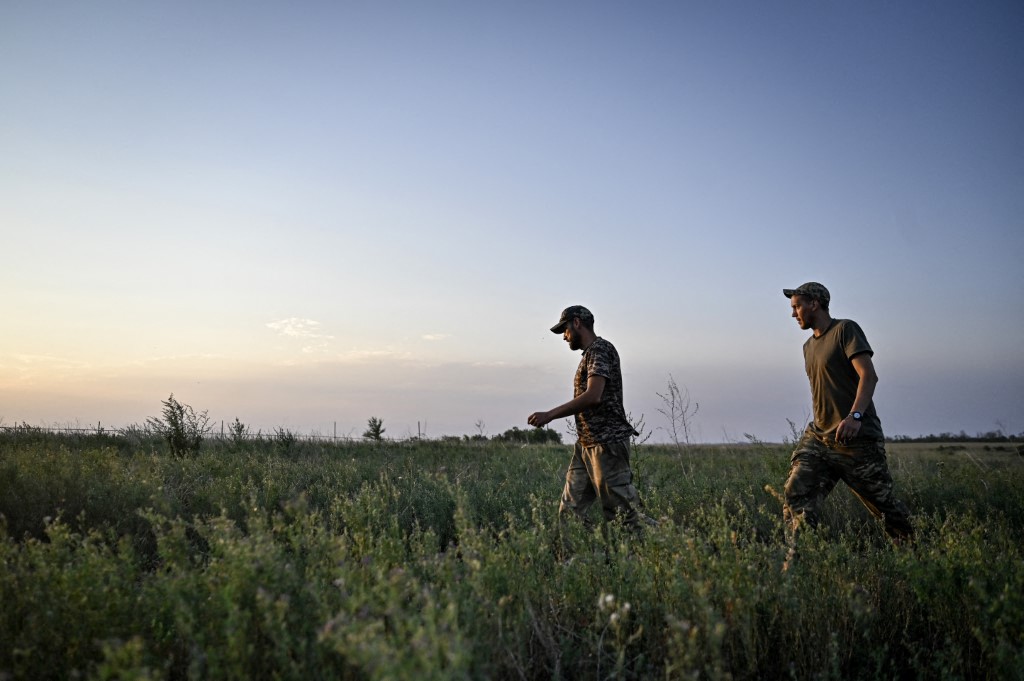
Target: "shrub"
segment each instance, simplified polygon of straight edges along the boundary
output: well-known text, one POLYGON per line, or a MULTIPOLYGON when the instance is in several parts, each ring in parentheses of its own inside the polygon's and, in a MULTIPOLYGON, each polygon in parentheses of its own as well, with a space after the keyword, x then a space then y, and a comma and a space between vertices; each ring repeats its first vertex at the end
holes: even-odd
POLYGON ((363 432, 363 437, 376 442, 382 441, 385 430, 382 420, 376 417, 369 417, 367 424, 367 430, 363 432))
POLYGON ((297 441, 296 435, 288 429, 281 427, 274 430, 275 434, 274 439, 280 452, 285 454, 290 453, 297 441))
POLYGON ((250 438, 251 434, 249 427, 243 423, 236 417, 233 423, 229 424, 229 434, 232 444, 237 447, 241 446, 244 442, 250 438))
POLYGON ((147 424, 163 437, 167 442, 173 455, 183 457, 198 453, 203 439, 212 429, 207 411, 198 413, 189 405, 179 403, 171 392, 168 399, 162 402, 163 406, 162 417, 151 417, 147 420, 147 424))

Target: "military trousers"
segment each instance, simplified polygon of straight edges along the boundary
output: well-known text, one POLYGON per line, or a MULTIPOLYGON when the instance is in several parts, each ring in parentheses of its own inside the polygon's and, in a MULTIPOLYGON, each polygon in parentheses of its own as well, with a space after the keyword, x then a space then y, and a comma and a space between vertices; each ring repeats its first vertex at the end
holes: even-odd
POLYGON ((621 512, 626 525, 639 528, 649 520, 640 512, 641 502, 637 491, 633 484, 633 477, 630 465, 630 447, 628 439, 620 442, 583 446, 580 442, 576 442, 566 476, 560 506, 560 513, 572 512, 589 526, 587 513, 595 501, 600 501, 604 519, 611 521, 621 512))
POLYGON ((792 454, 789 476, 785 486, 785 502, 784 515, 788 528, 795 531, 802 522, 812 527, 817 525, 824 500, 840 480, 844 481, 873 516, 882 520, 887 534, 897 541, 913 539, 913 531, 907 506, 895 496, 893 483, 888 467, 883 440, 841 446, 837 443, 826 444, 810 433, 806 432, 792 454))

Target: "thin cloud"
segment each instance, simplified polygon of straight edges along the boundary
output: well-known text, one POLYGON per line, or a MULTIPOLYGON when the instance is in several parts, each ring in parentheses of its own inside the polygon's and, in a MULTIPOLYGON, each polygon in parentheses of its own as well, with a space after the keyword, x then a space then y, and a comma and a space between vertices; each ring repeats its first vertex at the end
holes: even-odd
POLYGON ((330 340, 334 338, 332 335, 321 333, 320 329, 321 323, 314 320, 293 317, 276 321, 269 322, 265 325, 281 335, 297 338, 330 340))
POLYGON ((62 357, 30 354, 17 354, 10 357, 11 361, 9 365, 0 358, 0 384, 10 381, 29 382, 46 375, 78 376, 90 370, 93 365, 89 363, 62 357))
POLYGON ((405 361, 413 359, 413 354, 406 351, 401 352, 389 349, 377 349, 375 350, 351 350, 345 353, 341 353, 336 356, 337 359, 344 362, 366 362, 376 360, 386 360, 405 361))
POLYGON ((46 355, 24 354, 16 354, 12 357, 23 365, 33 365, 42 364, 54 366, 73 367, 88 366, 87 363, 62 357, 46 355))
POLYGON ((425 334, 421 336, 422 340, 429 341, 438 341, 446 339, 451 337, 451 334, 425 334))
POLYGON ((195 353, 191 354, 169 355, 156 356, 133 360, 127 363, 130 366, 143 366, 152 364, 173 363, 200 360, 206 361, 213 360, 222 360, 227 359, 227 356, 219 353, 195 353))

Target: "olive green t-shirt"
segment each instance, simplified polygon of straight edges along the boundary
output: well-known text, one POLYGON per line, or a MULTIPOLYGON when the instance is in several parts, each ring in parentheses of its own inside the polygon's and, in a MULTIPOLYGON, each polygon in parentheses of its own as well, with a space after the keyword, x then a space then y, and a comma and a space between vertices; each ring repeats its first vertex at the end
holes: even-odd
MULTIPOLYGON (((860 379, 851 361, 854 356, 865 353, 871 356, 873 352, 863 332, 857 323, 850 320, 835 319, 825 332, 819 337, 811 336, 803 346, 806 370, 810 382, 814 415, 814 419, 809 428, 817 438, 826 442, 834 441, 836 429, 841 421, 851 412, 860 379)), ((883 439, 883 431, 872 400, 863 413, 861 429, 855 441, 876 440, 883 439)))

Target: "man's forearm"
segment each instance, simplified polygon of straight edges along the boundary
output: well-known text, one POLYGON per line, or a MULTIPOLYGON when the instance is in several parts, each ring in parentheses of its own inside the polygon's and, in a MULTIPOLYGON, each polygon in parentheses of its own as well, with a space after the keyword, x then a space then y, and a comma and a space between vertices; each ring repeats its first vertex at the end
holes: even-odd
POLYGON ((592 406, 600 403, 600 398, 594 399, 592 394, 588 391, 566 403, 554 408, 548 412, 550 416, 551 420, 571 416, 581 412, 592 406))
POLYGON ((592 406, 600 404, 602 398, 604 385, 603 380, 592 380, 588 382, 588 388, 584 393, 566 403, 545 412, 537 412, 528 417, 528 423, 536 427, 542 427, 553 420, 573 415, 581 412, 592 406))
POLYGON ((869 354, 864 353, 854 356, 851 361, 859 379, 851 412, 865 412, 871 404, 878 378, 869 354))
POLYGON ((877 377, 873 376, 862 376, 858 384, 854 402, 851 408, 851 412, 865 412, 871 403, 877 382, 877 377))

